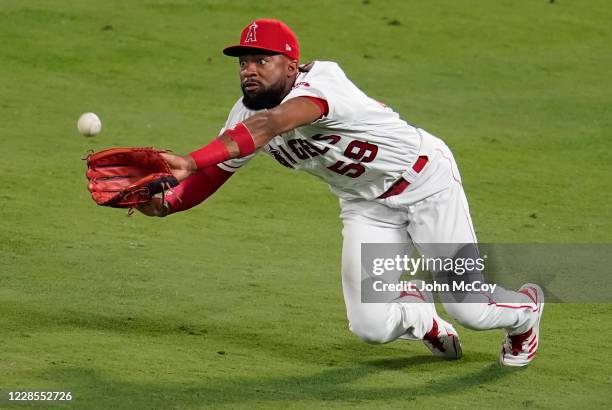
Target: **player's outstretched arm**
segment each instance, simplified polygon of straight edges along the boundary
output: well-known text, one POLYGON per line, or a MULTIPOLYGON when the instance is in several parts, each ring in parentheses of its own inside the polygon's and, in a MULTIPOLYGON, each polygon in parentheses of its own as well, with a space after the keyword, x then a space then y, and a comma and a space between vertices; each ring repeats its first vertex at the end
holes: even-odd
POLYGON ((199 170, 185 179, 176 187, 171 190, 171 193, 167 193, 164 199, 156 197, 146 204, 136 208, 145 215, 155 217, 164 217, 170 214, 186 210, 191 208, 201 203, 219 189, 233 174, 214 165, 209 167, 199 170))
POLYGON ((257 148, 264 146, 274 137, 280 134, 311 123, 318 119, 322 116, 321 107, 315 103, 309 97, 296 97, 270 110, 261 112, 247 119, 243 123, 249 129, 254 140, 257 148))
POLYGON ((270 110, 258 113, 238 124, 234 128, 227 130, 209 144, 185 156, 181 156, 167 153, 163 155, 170 166, 175 177, 181 182, 199 170, 209 167, 233 158, 245 157, 252 154, 257 149, 265 145, 275 136, 313 122, 321 117, 322 111, 320 106, 307 97, 296 97, 270 110))

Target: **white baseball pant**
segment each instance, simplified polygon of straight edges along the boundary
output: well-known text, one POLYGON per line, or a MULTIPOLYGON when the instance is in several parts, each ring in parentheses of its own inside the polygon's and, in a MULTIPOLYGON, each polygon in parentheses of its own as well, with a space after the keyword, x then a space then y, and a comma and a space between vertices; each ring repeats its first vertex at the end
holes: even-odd
MULTIPOLYGON (((372 343, 386 343, 398 338, 421 339, 431 329, 433 321, 433 310, 424 303, 416 303, 408 297, 390 301, 386 303, 363 303, 361 299, 361 243, 406 243, 406 254, 411 254, 414 245, 421 254, 427 255, 427 250, 420 245, 431 243, 476 243, 476 238, 460 176, 453 155, 444 142, 423 130, 419 130, 423 138, 420 154, 428 157, 429 161, 419 174, 410 169, 404 176, 411 184, 403 193, 383 199, 369 200, 341 200, 341 218, 343 222, 342 283, 350 330, 365 341, 372 343)), ((538 316, 532 311, 537 309, 529 298, 522 294, 497 287, 491 300, 504 300, 503 304, 492 303, 486 295, 471 295, 470 303, 443 303, 445 310, 463 326, 477 330, 504 328, 516 333, 527 331, 534 323, 538 316)))

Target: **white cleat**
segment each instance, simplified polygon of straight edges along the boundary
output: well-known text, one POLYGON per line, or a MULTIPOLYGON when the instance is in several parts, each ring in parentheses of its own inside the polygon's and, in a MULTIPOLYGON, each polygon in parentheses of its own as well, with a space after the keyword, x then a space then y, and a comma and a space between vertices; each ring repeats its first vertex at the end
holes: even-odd
POLYGON ((541 288, 537 285, 529 283, 522 286, 518 292, 526 295, 532 300, 536 307, 537 319, 534 325, 529 330, 524 333, 514 335, 506 334, 502 344, 500 355, 500 361, 502 365, 519 367, 528 365, 532 361, 536 354, 538 349, 540 323, 544 306, 544 294, 541 288))
POLYGON ((433 296, 430 291, 420 291, 423 282, 420 280, 413 280, 409 282, 415 286, 415 288, 400 293, 400 297, 406 302, 411 303, 413 301, 425 306, 431 313, 433 317, 433 322, 432 327, 425 335, 422 340, 426 347, 432 352, 434 356, 441 357, 451 360, 455 360, 462 357, 462 352, 461 343, 458 334, 452 325, 444 320, 437 314, 433 296))
POLYGON ((433 328, 423 337, 423 342, 433 354, 435 356, 442 357, 451 360, 455 360, 462 357, 462 349, 459 337, 453 326, 439 317, 435 317, 433 321, 433 328))

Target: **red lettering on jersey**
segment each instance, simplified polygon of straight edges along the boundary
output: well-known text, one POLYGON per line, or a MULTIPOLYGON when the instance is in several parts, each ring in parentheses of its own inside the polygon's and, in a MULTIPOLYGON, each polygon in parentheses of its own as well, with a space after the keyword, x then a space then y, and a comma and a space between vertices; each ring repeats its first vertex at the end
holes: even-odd
MULTIPOLYGON (((328 135, 324 136, 320 134, 317 134, 311 137, 311 138, 317 141, 328 141, 329 144, 334 145, 338 143, 341 139, 341 137, 337 135, 328 135)), ((330 147, 326 147, 322 153, 326 153, 329 148, 330 147)))
POLYGON ((309 158, 308 154, 301 148, 296 145, 300 144, 298 139, 292 139, 287 142, 287 144, 292 151, 298 158, 303 160, 309 158))
MULTIPOLYGON (((362 163, 372 162, 378 154, 378 146, 364 141, 352 140, 342 154, 348 159, 357 161, 353 162, 338 161, 327 168, 335 173, 352 178, 357 178, 366 172, 366 168, 362 163)), ((299 138, 287 140, 287 145, 290 149, 299 159, 304 160, 324 154, 329 151, 330 147, 318 147, 310 141, 299 138)), ((293 168, 289 161, 295 164, 296 160, 280 145, 277 150, 273 148, 270 152, 278 162, 287 167, 293 168), (282 151, 283 155, 278 150, 282 151)), ((316 141, 324 141, 332 145, 337 144, 342 138, 337 135, 327 135, 317 134, 310 137, 316 141)))
POLYGON ((310 84, 307 82, 300 82, 296 83, 293 87, 295 90, 295 88, 304 87, 310 87, 310 84))
POLYGON ((362 141, 354 140, 347 147, 344 154, 347 158, 355 159, 361 162, 371 162, 376 156, 378 152, 378 148, 376 145, 362 141))
POLYGON ((360 162, 360 163, 346 163, 342 161, 338 161, 333 165, 328 167, 328 169, 341 175, 353 178, 356 178, 362 175, 367 169, 362 165, 361 162, 372 162, 378 153, 378 147, 375 145, 364 141, 352 140, 344 151, 344 156, 350 159, 354 159, 360 162))
POLYGON ((321 148, 318 147, 310 141, 306 140, 304 140, 304 144, 305 142, 312 150, 316 151, 317 155, 322 155, 326 153, 329 149, 329 147, 321 148))
POLYGON ((278 147, 289 160, 290 161, 295 164, 297 161, 281 146, 278 147))
POLYGON ((312 146, 308 141, 303 139, 299 139, 298 141, 301 146, 306 153, 312 158, 313 158, 319 155, 319 153, 314 150, 312 146))
POLYGON ((293 168, 293 166, 280 154, 278 150, 273 149, 269 151, 277 161, 282 165, 288 168, 293 168))
POLYGON ((360 164, 352 163, 347 163, 339 161, 332 165, 327 168, 332 171, 338 173, 338 174, 353 178, 356 178, 360 176, 366 171, 365 167, 360 164))

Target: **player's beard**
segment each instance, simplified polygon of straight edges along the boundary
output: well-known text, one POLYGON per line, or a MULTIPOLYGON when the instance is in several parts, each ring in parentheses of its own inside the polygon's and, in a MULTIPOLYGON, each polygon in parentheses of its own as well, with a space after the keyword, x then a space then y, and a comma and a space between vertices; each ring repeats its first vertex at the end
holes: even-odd
POLYGON ((269 87, 263 88, 253 93, 250 93, 245 90, 244 84, 241 85, 243 96, 243 103, 248 109, 255 110, 270 109, 279 105, 285 96, 286 81, 280 81, 269 87))

